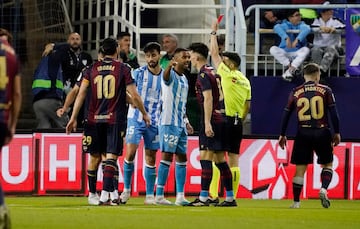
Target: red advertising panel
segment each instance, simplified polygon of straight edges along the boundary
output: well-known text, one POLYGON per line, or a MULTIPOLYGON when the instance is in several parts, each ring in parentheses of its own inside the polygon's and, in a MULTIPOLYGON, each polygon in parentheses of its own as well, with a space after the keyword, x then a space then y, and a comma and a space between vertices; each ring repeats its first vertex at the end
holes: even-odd
POLYGON ((83 171, 82 164, 82 142, 81 144, 82 134, 73 134, 69 135, 63 134, 41 134, 40 146, 41 144, 39 159, 40 160, 39 165, 40 174, 39 181, 39 194, 44 194, 48 192, 75 192, 81 191, 83 178, 82 171, 83 171))
POLYGON ((289 152, 292 147, 292 141, 288 141, 288 149, 282 150, 278 145, 276 140, 252 139, 244 139, 241 145, 239 162, 241 175, 240 178, 240 188, 237 197, 248 198, 274 198, 279 199, 287 197, 287 184, 289 179, 287 175, 285 167, 286 167, 289 160, 289 152))
MULTIPOLYGON (((88 156, 84 156, 81 148, 82 134, 57 134, 35 133, 31 135, 16 135, 10 145, 3 147, 0 157, 0 180, 6 193, 24 193, 44 195, 49 194, 87 194, 88 189, 86 172, 87 168, 88 156)), ((295 172, 295 166, 289 163, 293 141, 288 141, 287 150, 280 149, 275 139, 244 139, 241 145, 239 163, 241 175, 237 198, 272 199, 283 199, 292 198, 292 179, 295 172)), ((339 198, 360 199, 360 143, 345 142, 334 148, 333 178, 328 190, 329 198, 339 198)), ((198 194, 200 190, 201 176, 201 169, 198 144, 198 137, 192 136, 188 138, 188 151, 187 176, 185 187, 185 194, 198 194)), ((318 198, 318 193, 321 186, 320 174, 322 168, 316 163, 317 159, 315 155, 313 165, 309 165, 305 177, 302 198, 318 198)), ((132 197, 145 193, 145 180, 143 175, 145 166, 145 149, 141 141, 134 162, 135 167, 132 185, 132 197)), ((170 167, 169 177, 165 189, 167 195, 175 195, 175 162, 170 167)), ((123 191, 123 165, 124 155, 118 159, 119 171, 119 191, 123 191)), ((99 192, 102 188, 102 170, 99 166, 97 188, 99 192)), ((158 167, 161 159, 161 152, 157 152, 156 166, 158 167)))
POLYGON ((3 147, 0 156, 0 160, 1 166, 0 181, 5 192, 26 193, 32 193, 35 188, 34 182, 35 178, 35 158, 33 148, 33 139, 32 134, 16 134, 13 139, 9 145, 3 147))
POLYGON ((199 146, 198 137, 190 136, 188 139, 187 160, 187 176, 185 186, 185 191, 186 193, 199 194, 199 193, 201 189, 201 170, 200 159, 199 146))
POLYGON ((349 198, 352 199, 360 199, 360 143, 352 143, 350 147, 350 151, 349 170, 349 198))

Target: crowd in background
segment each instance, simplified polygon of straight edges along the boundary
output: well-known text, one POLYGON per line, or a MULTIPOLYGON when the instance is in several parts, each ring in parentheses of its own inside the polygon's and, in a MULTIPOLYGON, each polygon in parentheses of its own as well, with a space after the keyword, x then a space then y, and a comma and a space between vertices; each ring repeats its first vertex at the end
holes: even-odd
MULTIPOLYGON (((305 8, 301 8, 301 4, 320 4, 325 5, 350 3, 342 0, 336 1, 312 0, 314 1, 255 1, 250 4, 299 4, 299 8, 283 9, 262 9, 260 13, 260 29, 273 30, 273 33, 260 33, 260 53, 270 53, 285 69, 282 76, 286 81, 292 81, 299 73, 299 66, 306 61, 312 61, 320 65, 323 79, 330 75, 328 72, 331 66, 339 56, 344 55, 344 50, 342 42, 345 26, 345 14, 344 9, 324 8, 317 9, 305 8), (270 43, 271 48, 264 45, 270 43), (298 31, 296 32, 288 32, 290 31, 298 31)), ((255 32, 255 25, 254 10, 248 19, 248 31, 255 32)))

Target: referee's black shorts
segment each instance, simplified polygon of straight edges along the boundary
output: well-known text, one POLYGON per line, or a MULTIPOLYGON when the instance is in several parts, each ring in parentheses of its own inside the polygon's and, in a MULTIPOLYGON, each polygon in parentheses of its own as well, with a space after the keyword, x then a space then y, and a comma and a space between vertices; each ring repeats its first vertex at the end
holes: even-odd
POLYGON ((235 117, 226 116, 227 120, 227 132, 228 137, 227 141, 228 147, 228 152, 238 154, 240 153, 240 146, 243 135, 243 131, 242 120, 239 118, 236 123, 235 118, 235 117))

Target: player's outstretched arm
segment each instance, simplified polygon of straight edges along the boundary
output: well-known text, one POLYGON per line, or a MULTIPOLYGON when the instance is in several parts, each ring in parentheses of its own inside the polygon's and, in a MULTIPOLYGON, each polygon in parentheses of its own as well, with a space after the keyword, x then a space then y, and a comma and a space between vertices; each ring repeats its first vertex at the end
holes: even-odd
POLYGON ((212 30, 210 38, 210 52, 212 60, 213 63, 215 68, 217 69, 220 64, 222 60, 221 55, 220 57, 219 49, 218 45, 217 36, 216 36, 218 28, 218 24, 216 20, 212 25, 211 28, 212 30))

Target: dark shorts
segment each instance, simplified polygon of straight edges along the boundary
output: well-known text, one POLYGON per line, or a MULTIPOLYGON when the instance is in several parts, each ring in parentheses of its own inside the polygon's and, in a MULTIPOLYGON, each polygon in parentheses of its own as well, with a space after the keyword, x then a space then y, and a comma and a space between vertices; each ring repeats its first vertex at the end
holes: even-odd
POLYGON ((295 138, 291 159, 291 163, 300 165, 311 164, 313 163, 313 157, 314 151, 318 157, 317 162, 319 164, 325 164, 333 162, 333 154, 332 137, 330 129, 326 128, 314 129, 316 128, 299 128, 295 138))
POLYGON ((240 118, 235 125, 235 119, 236 118, 227 116, 227 132, 229 133, 228 136, 227 140, 228 148, 229 149, 228 152, 238 154, 240 153, 240 145, 242 140, 243 134, 243 130, 242 121, 240 118))
POLYGON ((109 124, 103 123, 93 124, 85 123, 84 128, 84 133, 82 141, 83 152, 88 153, 94 154, 109 153, 116 155, 121 156, 123 151, 123 139, 125 132, 124 128, 119 125, 115 124, 109 124))
POLYGON ((214 132, 214 137, 207 137, 205 134, 205 127, 203 123, 200 124, 199 139, 199 144, 200 150, 224 151, 228 151, 227 142, 228 134, 226 121, 221 123, 212 123, 212 128, 214 132))

